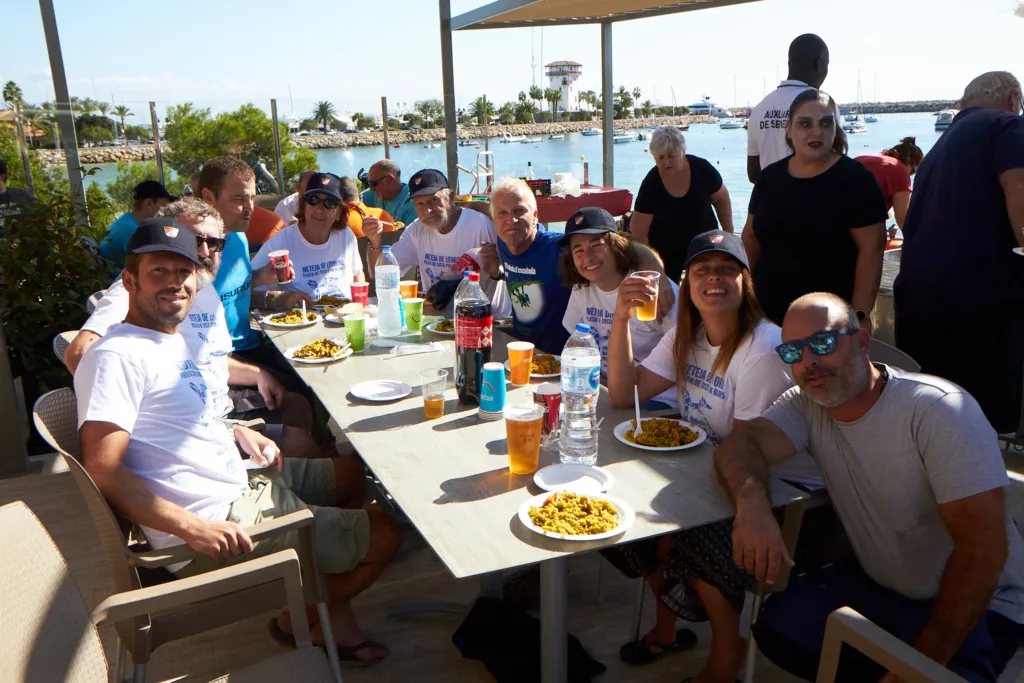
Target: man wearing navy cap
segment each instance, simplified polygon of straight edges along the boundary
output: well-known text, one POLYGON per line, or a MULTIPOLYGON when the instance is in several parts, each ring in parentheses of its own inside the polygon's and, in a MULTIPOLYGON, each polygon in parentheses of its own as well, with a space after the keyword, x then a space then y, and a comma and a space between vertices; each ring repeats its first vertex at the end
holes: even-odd
POLYGON ((168 192, 164 185, 154 180, 147 180, 138 184, 133 191, 133 210, 124 213, 109 226, 106 234, 99 246, 100 255, 111 261, 118 270, 124 267, 125 258, 128 241, 141 222, 156 215, 161 208, 178 199, 168 192))

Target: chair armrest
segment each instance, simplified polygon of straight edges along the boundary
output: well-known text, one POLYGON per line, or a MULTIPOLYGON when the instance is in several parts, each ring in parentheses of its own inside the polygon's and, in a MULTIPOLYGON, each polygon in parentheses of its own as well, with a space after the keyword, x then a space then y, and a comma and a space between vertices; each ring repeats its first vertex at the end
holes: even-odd
MULTIPOLYGON (((235 592, 278 581, 283 582, 289 611, 300 615, 305 609, 299 559, 295 550, 287 549, 273 554, 199 575, 155 586, 114 594, 99 604, 92 613, 93 622, 98 625, 105 621, 118 622, 144 615, 169 611, 235 592)), ((301 647, 312 646, 307 620, 297 619, 294 625, 297 644, 301 647)))
POLYGON ((823 647, 815 683, 833 683, 838 670, 839 658, 844 643, 856 649, 908 683, 966 683, 965 680, 872 622, 851 608, 845 607, 835 611, 828 617, 823 647))
MULTIPOLYGON (((149 568, 156 568, 165 567, 169 565, 202 557, 203 554, 193 550, 183 542, 178 544, 141 553, 129 554, 129 560, 133 566, 149 568)), ((259 540, 291 531, 308 528, 312 530, 313 520, 313 512, 306 509, 297 511, 252 527, 247 527, 245 531, 254 543, 259 540)))

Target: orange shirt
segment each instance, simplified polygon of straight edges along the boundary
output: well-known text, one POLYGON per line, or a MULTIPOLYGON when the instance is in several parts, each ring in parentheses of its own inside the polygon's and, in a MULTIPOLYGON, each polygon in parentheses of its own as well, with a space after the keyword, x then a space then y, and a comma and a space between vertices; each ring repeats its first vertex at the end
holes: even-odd
MULTIPOLYGON (((362 226, 363 218, 363 214, 375 217, 382 221, 393 223, 394 219, 387 211, 381 208, 368 207, 365 203, 359 201, 348 205, 349 209, 347 219, 348 226, 357 238, 363 236, 362 226)), ((383 225, 383 231, 389 232, 398 230, 392 225, 383 225)))
POLYGON ((268 241, 272 235, 285 227, 284 223, 276 213, 254 205, 250 221, 249 227, 246 232, 248 240, 250 244, 262 244, 268 241))

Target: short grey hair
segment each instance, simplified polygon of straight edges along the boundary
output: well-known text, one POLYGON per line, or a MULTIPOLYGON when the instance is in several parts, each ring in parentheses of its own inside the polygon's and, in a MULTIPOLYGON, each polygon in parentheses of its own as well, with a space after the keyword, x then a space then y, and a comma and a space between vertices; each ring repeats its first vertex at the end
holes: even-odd
POLYGON ((359 201, 360 195, 358 187, 353 179, 346 176, 340 178, 342 200, 348 203, 359 201))
POLYGON ((200 219, 212 217, 218 226, 218 234, 224 235, 224 223, 217 210, 212 206, 194 196, 185 196, 161 208, 157 215, 161 217, 176 219, 183 215, 188 215, 200 219))
POLYGON ((803 295, 791 303, 790 308, 800 305, 816 305, 826 307, 829 311, 830 325, 842 325, 849 329, 860 329, 861 326, 855 309, 851 304, 837 295, 827 292, 814 292, 803 295))
POLYGON ((386 174, 393 174, 399 181, 401 177, 401 169, 395 162, 389 159, 384 159, 375 163, 374 166, 376 166, 386 174))
POLYGON ((1005 71, 994 71, 982 74, 971 81, 966 87, 961 102, 962 107, 986 105, 1001 103, 1014 96, 1020 97, 1022 92, 1021 85, 1016 77, 1005 71))
POLYGON ((527 201, 535 210, 537 206, 536 198, 533 192, 525 181, 520 178, 513 176, 504 176, 493 185, 491 193, 491 198, 492 216, 493 214, 493 198, 499 194, 515 194, 519 196, 528 198, 527 201))
POLYGON ((675 153, 682 154, 686 154, 686 146, 684 137, 680 131, 674 126, 663 126, 656 129, 652 134, 649 146, 650 153, 656 156, 669 155, 675 153))

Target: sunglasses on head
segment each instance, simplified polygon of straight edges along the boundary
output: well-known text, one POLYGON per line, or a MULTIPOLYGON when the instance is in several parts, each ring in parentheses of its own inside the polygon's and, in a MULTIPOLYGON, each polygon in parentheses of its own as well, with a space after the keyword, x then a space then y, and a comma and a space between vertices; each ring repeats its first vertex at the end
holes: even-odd
POLYGON ((366 184, 370 189, 374 188, 378 184, 392 176, 386 175, 380 178, 375 180, 371 180, 367 179, 366 184))
POLYGON ((306 203, 311 206, 316 206, 322 203, 327 210, 335 210, 339 205, 339 201, 335 199, 327 197, 321 197, 317 195, 312 195, 304 199, 306 203))
POLYGON ((830 355, 836 351, 840 335, 852 335, 857 333, 860 329, 843 329, 820 332, 802 339, 783 343, 776 347, 777 352, 785 364, 793 364, 802 360, 804 347, 810 348, 813 353, 819 356, 830 355))
POLYGON ((210 253, 214 253, 223 251, 226 242, 225 238, 207 237, 200 235, 196 235, 197 249, 205 243, 210 253))

